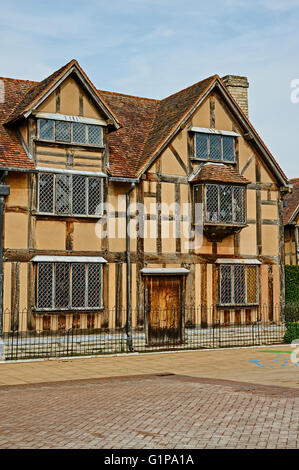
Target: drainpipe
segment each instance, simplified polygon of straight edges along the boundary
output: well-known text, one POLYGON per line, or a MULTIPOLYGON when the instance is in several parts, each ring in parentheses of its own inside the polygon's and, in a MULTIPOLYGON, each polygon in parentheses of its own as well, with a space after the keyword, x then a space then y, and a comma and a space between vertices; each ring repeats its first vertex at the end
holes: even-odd
POLYGON ((4 178, 8 175, 8 171, 3 171, 0 177, 0 337, 2 337, 3 313, 3 277, 4 279, 3 270, 3 252, 4 218, 4 206, 5 202, 4 201, 5 197, 10 194, 10 187, 4 184, 4 178))
POLYGON ((134 188, 136 183, 134 181, 126 194, 126 267, 127 281, 126 285, 127 289, 127 303, 126 301, 127 311, 126 331, 127 337, 127 344, 130 352, 133 352, 132 336, 131 331, 132 316, 131 299, 131 274, 130 270, 131 266, 130 249, 130 236, 129 232, 130 216, 129 208, 130 204, 130 195, 134 188))

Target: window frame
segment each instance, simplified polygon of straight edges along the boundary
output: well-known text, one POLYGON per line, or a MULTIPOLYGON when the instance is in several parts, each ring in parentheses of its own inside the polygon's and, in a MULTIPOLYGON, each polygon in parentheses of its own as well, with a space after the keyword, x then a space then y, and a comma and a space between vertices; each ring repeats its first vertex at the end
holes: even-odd
MULTIPOLYGON (((212 182, 202 184, 203 188, 204 214, 204 223, 208 224, 221 225, 246 225, 247 221, 247 205, 246 190, 246 186, 234 184, 222 183, 221 184, 212 182), (220 213, 221 211, 221 186, 227 186, 232 188, 232 221, 222 221, 220 213), (207 205, 208 207, 207 190, 208 186, 217 187, 217 221, 208 220, 207 215, 207 205), (241 188, 243 191, 243 205, 244 217, 242 221, 238 221, 236 215, 236 204, 234 203, 235 199, 235 188, 241 188)), ((199 184, 194 186, 200 186, 199 184)))
POLYGON ((104 177, 95 175, 75 174, 42 171, 38 173, 37 182, 36 201, 37 215, 50 215, 58 217, 79 217, 98 218, 103 215, 104 191, 104 177), (52 187, 53 195, 52 204, 53 208, 53 212, 46 212, 40 210, 40 179, 42 175, 49 175, 53 177, 52 187), (57 176, 61 176, 63 175, 69 177, 70 184, 69 187, 69 213, 57 213, 57 176), (73 178, 77 176, 85 178, 85 204, 86 214, 77 214, 73 212, 73 178), (100 183, 100 199, 99 204, 102 204, 102 211, 96 214, 89 214, 89 181, 93 178, 97 178, 100 183))
POLYGON ((228 264, 219 264, 218 269, 218 306, 222 308, 223 307, 252 307, 259 306, 259 264, 248 264, 236 263, 232 264, 226 263, 228 264), (235 267, 241 267, 244 269, 245 285, 245 299, 244 303, 235 302, 235 297, 236 293, 235 288, 235 267), (231 268, 230 285, 230 289, 231 295, 230 302, 222 302, 222 269, 229 266, 231 268), (248 302, 248 289, 247 270, 250 268, 255 268, 255 276, 256 302, 248 302))
POLYGON ((202 132, 196 131, 194 131, 194 149, 193 158, 197 161, 201 161, 208 162, 206 161, 219 162, 224 162, 230 164, 236 164, 236 156, 237 154, 236 149, 237 137, 235 136, 231 136, 223 134, 202 132), (208 158, 204 158, 198 157, 196 155, 196 141, 197 143, 196 135, 198 134, 200 134, 206 136, 207 140, 207 148, 208 158), (220 146, 221 158, 219 159, 211 158, 210 136, 212 135, 216 135, 220 137, 221 142, 220 146), (234 145, 233 147, 234 151, 233 156, 233 160, 228 160, 223 158, 223 139, 224 137, 233 139, 234 145))
POLYGON ((67 121, 56 119, 38 118, 37 129, 38 140, 44 142, 52 142, 70 145, 85 146, 91 147, 104 148, 104 137, 103 126, 99 125, 100 124, 83 123, 75 121, 67 121), (61 122, 68 123, 70 127, 70 141, 56 140, 56 122, 61 122), (42 120, 53 121, 54 125, 54 138, 52 139, 46 138, 46 139, 40 136, 40 124, 42 120), (81 124, 85 126, 85 143, 75 142, 73 139, 73 124, 81 124), (89 137, 88 126, 99 127, 101 130, 100 140, 100 144, 89 143, 89 137))
POLYGON ((62 261, 41 261, 37 262, 34 262, 35 282, 35 305, 34 310, 41 312, 65 312, 76 311, 89 312, 102 310, 104 308, 103 297, 103 262, 74 261, 70 262, 62 261), (69 265, 68 294, 68 305, 65 307, 58 307, 56 303, 56 265, 62 265, 65 264, 69 265), (85 269, 85 281, 84 306, 74 307, 72 304, 72 280, 73 265, 82 265, 85 269), (39 303, 39 292, 40 278, 39 273, 40 265, 46 265, 44 264, 51 265, 52 269, 51 268, 52 274, 51 299, 52 307, 41 307, 39 303), (99 273, 100 280, 99 287, 99 305, 91 307, 89 305, 89 266, 97 266, 100 268, 99 273))

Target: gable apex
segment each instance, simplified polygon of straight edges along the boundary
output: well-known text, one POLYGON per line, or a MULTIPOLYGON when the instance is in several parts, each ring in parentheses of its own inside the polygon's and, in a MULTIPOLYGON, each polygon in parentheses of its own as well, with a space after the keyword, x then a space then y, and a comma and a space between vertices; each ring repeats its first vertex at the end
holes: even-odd
POLYGON ((103 98, 99 96, 98 92, 77 61, 74 59, 42 81, 30 88, 23 98, 14 109, 5 122, 6 125, 11 124, 24 117, 26 118, 34 112, 68 77, 73 76, 77 78, 84 90, 91 98, 95 105, 107 118, 108 122, 115 130, 120 128, 121 124, 116 116, 103 98))

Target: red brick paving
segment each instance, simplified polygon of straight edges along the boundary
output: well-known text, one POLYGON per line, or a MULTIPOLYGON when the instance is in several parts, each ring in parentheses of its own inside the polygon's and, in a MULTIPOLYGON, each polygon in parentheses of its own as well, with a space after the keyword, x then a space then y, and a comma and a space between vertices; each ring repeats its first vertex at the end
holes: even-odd
POLYGON ((299 391, 294 389, 257 385, 220 380, 204 379, 172 375, 162 376, 127 377, 108 379, 95 379, 53 383, 1 387, 0 392, 0 448, 78 448, 133 449, 244 448, 299 448, 299 391))

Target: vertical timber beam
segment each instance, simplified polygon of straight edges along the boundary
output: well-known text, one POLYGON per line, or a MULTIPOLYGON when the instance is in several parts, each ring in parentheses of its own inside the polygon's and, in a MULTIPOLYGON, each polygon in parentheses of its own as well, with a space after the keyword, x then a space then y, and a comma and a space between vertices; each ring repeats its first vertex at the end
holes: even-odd
POLYGON ((283 193, 280 191, 278 195, 278 211, 279 233, 279 270, 280 290, 279 294, 280 310, 280 316, 283 312, 283 308, 285 304, 285 263, 284 240, 284 235, 283 212, 283 193))
POLYGON ((4 184, 5 178, 7 176, 7 172, 2 172, 0 179, 0 338, 2 335, 3 317, 3 283, 4 279, 3 268, 3 257, 4 235, 4 215, 5 201, 5 197, 9 195, 10 191, 10 187, 4 184))
MULTIPOLYGON (((139 224, 137 228, 137 252, 136 275, 137 293, 136 297, 136 301, 137 319, 136 317, 137 326, 142 326, 144 323, 144 293, 142 287, 144 280, 142 279, 141 270, 144 266, 144 226, 140 226, 140 224, 144 224, 144 217, 139 217, 139 224)), ((144 204, 144 197, 143 182, 141 181, 137 187, 137 200, 138 204, 144 204)))
POLYGON ((210 126, 211 128, 215 128, 215 101, 213 97, 211 97, 210 102, 210 126))
MULTIPOLYGON (((257 251, 257 255, 261 257, 262 251, 262 220, 261 215, 262 217, 261 210, 261 190, 257 188, 256 193, 256 235, 257 251)), ((256 181, 257 183, 261 182, 261 170, 260 165, 257 161, 256 166, 256 181)))

